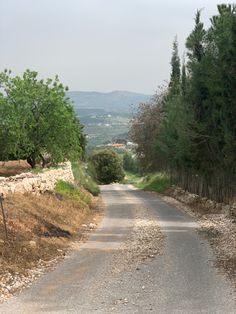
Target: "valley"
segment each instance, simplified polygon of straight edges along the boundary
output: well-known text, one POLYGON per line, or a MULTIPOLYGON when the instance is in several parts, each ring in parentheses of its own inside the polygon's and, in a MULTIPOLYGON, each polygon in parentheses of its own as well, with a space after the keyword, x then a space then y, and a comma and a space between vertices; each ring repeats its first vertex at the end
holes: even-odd
POLYGON ((72 100, 77 115, 78 115, 81 122, 84 126, 84 130, 88 140, 87 149, 89 150, 101 145, 103 145, 114 142, 124 141, 128 140, 129 122, 132 117, 135 113, 139 104, 140 103, 149 101, 152 96, 125 91, 116 91, 108 93, 71 91, 73 92, 68 92, 68 97, 72 100))

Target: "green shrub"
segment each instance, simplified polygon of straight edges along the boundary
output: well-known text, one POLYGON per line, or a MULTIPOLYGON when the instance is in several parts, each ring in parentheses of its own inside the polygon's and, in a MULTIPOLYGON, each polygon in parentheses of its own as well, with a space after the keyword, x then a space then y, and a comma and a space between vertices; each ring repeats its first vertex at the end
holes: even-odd
POLYGON ((133 173, 138 173, 140 172, 140 168, 137 160, 131 153, 127 152, 125 152, 123 156, 123 166, 124 170, 133 173))
POLYGON ((115 182, 121 182, 125 176, 124 170, 123 169, 122 160, 116 152, 112 150, 106 149, 102 150, 100 150, 93 152, 91 156, 89 158, 89 167, 90 171, 93 175, 97 182, 101 184, 107 184, 115 182))

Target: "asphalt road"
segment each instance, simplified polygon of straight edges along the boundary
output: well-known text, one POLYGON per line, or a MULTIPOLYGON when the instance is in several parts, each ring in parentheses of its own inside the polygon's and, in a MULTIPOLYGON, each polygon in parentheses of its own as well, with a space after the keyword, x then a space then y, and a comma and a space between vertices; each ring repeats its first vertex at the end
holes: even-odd
POLYGON ((102 195, 106 204, 105 216, 98 228, 90 237, 86 243, 79 246, 57 266, 55 270, 43 276, 30 287, 17 296, 0 306, 0 313, 89 313, 144 313, 210 313, 215 314, 236 313, 236 307, 233 300, 234 296, 229 284, 224 277, 212 266, 213 257, 209 245, 196 233, 197 224, 186 214, 160 200, 156 195, 134 189, 132 186, 114 184, 102 187, 102 195), (114 272, 114 268, 119 268, 119 254, 119 249, 129 236, 133 226, 135 212, 144 207, 152 212, 154 219, 158 219, 162 231, 165 236, 162 254, 146 260, 133 270, 126 270, 114 272))

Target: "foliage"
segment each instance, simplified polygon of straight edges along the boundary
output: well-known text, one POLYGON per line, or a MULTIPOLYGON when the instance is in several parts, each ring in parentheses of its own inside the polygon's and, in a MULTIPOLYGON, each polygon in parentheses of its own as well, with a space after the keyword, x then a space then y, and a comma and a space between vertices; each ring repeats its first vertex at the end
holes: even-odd
POLYGON ((194 29, 188 37, 186 42, 187 54, 187 62, 183 61, 182 68, 178 54, 178 44, 175 38, 171 61, 171 69, 170 82, 164 97, 157 103, 152 105, 148 104, 134 118, 131 125, 131 134, 134 142, 138 144, 137 155, 145 170, 158 168, 169 175, 177 184, 193 193, 222 202, 232 202, 236 192, 236 125, 235 121, 236 111, 236 5, 218 5, 218 15, 212 17, 210 29, 206 30, 201 20, 201 11, 196 12, 194 29), (155 116, 155 110, 160 113, 155 116))
POLYGON ((117 153, 112 150, 106 149, 102 150, 94 151, 89 158, 89 165, 90 173, 92 173, 97 182, 101 184, 108 184, 114 182, 121 182, 124 177, 124 172, 122 164, 122 159, 119 157, 117 153))
POLYGON ((160 93, 160 94, 153 97, 149 103, 141 103, 139 106, 138 111, 134 118, 130 122, 130 138, 134 143, 138 144, 135 151, 138 159, 140 162, 141 167, 147 171, 149 171, 157 169, 159 165, 156 162, 157 156, 157 152, 155 146, 156 142, 160 129, 159 127, 162 116, 162 106, 163 100, 165 96, 165 88, 160 93))
POLYGON ((78 162, 72 162, 72 169, 74 177, 76 182, 82 186, 93 195, 96 196, 100 193, 100 191, 99 187, 92 177, 89 174, 86 168, 82 163, 77 161, 78 162))
POLYGON ((126 151, 123 155, 123 167, 125 171, 127 171, 135 173, 139 172, 140 170, 139 166, 138 161, 131 153, 127 152, 126 151))
POLYGON ((37 72, 26 70, 22 77, 18 76, 12 78, 10 72, 6 71, 0 74, 0 86, 1 90, 0 97, 0 157, 2 160, 15 159, 26 159, 33 169, 40 158, 44 167, 47 157, 53 163, 59 163, 66 159, 78 159, 85 145, 85 141, 82 132, 82 127, 79 121, 76 117, 72 106, 65 94, 67 89, 60 82, 56 75, 55 79, 39 80, 37 72))

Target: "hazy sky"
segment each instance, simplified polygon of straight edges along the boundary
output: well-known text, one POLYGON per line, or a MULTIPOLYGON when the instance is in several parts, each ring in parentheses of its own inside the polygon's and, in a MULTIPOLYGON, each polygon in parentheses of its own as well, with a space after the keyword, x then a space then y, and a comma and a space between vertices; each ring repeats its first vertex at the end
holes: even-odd
POLYGON ((181 0, 177 1, 171 0, 0 0, 0 38, 1 42, 0 55, 1 70, 5 68, 11 68, 14 74, 20 74, 27 68, 37 70, 42 77, 50 77, 58 74, 62 82, 69 86, 70 90, 94 90, 98 91, 129 90, 152 94, 160 83, 169 78, 170 63, 172 44, 175 35, 178 35, 180 46, 180 54, 183 55, 185 39, 192 29, 194 24, 193 18, 198 8, 205 8, 202 15, 203 20, 209 25, 209 18, 216 13, 216 5, 220 1, 210 0, 181 0))

